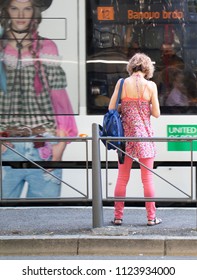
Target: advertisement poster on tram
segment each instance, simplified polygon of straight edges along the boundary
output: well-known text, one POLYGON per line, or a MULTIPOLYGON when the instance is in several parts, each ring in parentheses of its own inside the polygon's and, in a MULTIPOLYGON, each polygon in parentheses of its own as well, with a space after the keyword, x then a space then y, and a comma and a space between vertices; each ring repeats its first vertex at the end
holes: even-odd
POLYGON ((61 196, 61 182, 62 170, 52 166, 45 169, 40 168, 33 162, 57 162, 61 161, 65 150, 70 143, 55 141, 45 141, 44 138, 74 137, 78 135, 78 130, 75 117, 79 112, 78 79, 78 44, 77 1, 73 1, 71 10, 69 1, 49 0, 0 0, 0 37, 0 51, 1 57, 0 66, 1 70, 0 83, 0 131, 1 137, 27 137, 35 139, 37 137, 43 138, 43 141, 19 142, 6 141, 2 147, 2 199, 16 199, 22 196, 28 198, 56 198, 61 196))

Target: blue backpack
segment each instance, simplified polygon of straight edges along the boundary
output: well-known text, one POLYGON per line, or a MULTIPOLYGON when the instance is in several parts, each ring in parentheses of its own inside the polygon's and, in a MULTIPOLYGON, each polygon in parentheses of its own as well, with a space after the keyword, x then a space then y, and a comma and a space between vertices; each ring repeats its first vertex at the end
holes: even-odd
MULTIPOLYGON (((120 86, 116 103, 116 108, 112 110, 110 110, 104 115, 103 122, 103 126, 99 125, 99 135, 105 137, 109 136, 114 137, 124 137, 124 132, 120 114, 118 112, 118 105, 120 100, 122 89, 123 84, 125 79, 121 79, 120 86)), ((107 148, 109 150, 113 149, 114 150, 118 149, 117 148, 117 147, 124 151, 125 151, 125 141, 110 141, 102 140, 102 141, 107 148), (110 145, 110 143, 112 144, 114 145, 110 145)), ((117 150, 118 154, 118 158, 120 163, 124 163, 124 153, 121 151, 117 150)))

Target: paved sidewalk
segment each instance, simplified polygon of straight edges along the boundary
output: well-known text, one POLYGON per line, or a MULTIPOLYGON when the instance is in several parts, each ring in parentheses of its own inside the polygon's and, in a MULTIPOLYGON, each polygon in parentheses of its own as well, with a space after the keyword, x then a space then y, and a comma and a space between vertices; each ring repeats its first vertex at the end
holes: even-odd
POLYGON ((92 217, 92 207, 32 207, 2 208, 0 210, 0 256, 25 255, 68 255, 72 256, 79 255, 112 255, 126 256, 133 255, 184 256, 197 256, 197 208, 157 208, 157 216, 163 219, 163 224, 152 227, 147 227, 146 222, 146 215, 145 208, 135 208, 131 207, 125 208, 125 213, 122 227, 115 227, 110 222, 113 218, 113 207, 103 207, 104 221, 103 227, 97 228, 93 228, 92 217))

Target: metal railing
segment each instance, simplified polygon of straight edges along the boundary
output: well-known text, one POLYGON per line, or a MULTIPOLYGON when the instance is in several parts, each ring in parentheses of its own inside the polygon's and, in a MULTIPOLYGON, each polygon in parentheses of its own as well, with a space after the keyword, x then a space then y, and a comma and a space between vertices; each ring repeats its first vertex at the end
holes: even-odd
MULTIPOLYGON (((87 199, 88 189, 88 184, 86 189, 86 193, 81 192, 80 190, 74 187, 70 184, 61 178, 58 177, 49 171, 50 168, 64 168, 65 166, 65 162, 61 161, 57 162, 58 161, 52 162, 54 161, 34 161, 19 152, 6 143, 25 142, 34 142, 35 138, 25 137, 0 137, 0 150, 2 149, 2 145, 3 145, 14 153, 18 155, 21 159, 20 161, 6 161, 2 162, 2 153, 0 153, 0 191, 1 189, 0 196, 0 200, 1 202, 3 196, 2 193, 2 167, 3 165, 10 166, 16 168, 37 168, 42 170, 47 174, 59 181, 59 182, 64 184, 79 194, 85 199, 87 199)), ((86 149, 85 166, 87 173, 89 168, 89 164, 88 157, 89 159, 88 150, 88 141, 92 140, 92 138, 90 137, 60 137, 56 138, 52 137, 45 137, 44 140, 50 142, 84 142, 86 146, 86 149)), ((43 142, 43 137, 36 137, 36 143, 37 142, 43 142)), ((86 174, 87 179, 88 178, 88 174, 86 174)), ((31 199, 32 202, 35 199, 31 199)), ((45 202, 48 199, 44 199, 45 202)))
MULTIPOLYGON (((94 199, 97 200, 96 206, 98 211, 95 211, 95 225, 99 226, 103 226, 103 215, 100 210, 101 206, 102 191, 101 182, 101 176, 100 153, 100 140, 105 140, 106 144, 110 142, 110 145, 113 145, 110 141, 113 139, 113 141, 136 141, 140 142, 144 141, 163 142, 190 142, 190 160, 191 166, 190 164, 191 170, 191 196, 181 190, 173 184, 144 165, 135 158, 130 157, 135 161, 146 168, 166 182, 186 195, 187 198, 180 199, 176 199, 176 201, 190 201, 197 202, 197 191, 195 199, 193 196, 193 169, 194 165, 192 145, 193 141, 197 141, 197 138, 185 137, 179 138, 181 137, 175 137, 171 138, 167 137, 153 137, 147 138, 125 137, 124 138, 118 137, 99 137, 99 128, 97 124, 93 124, 92 135, 92 140, 94 149, 95 147, 94 156, 92 157, 92 161, 95 161, 95 170, 91 171, 97 173, 97 176, 95 178, 93 172, 93 190, 95 187, 95 195, 94 199)), ((161 198, 153 197, 155 198, 135 198, 132 200, 139 201, 171 201, 170 197, 165 199, 161 198)), ((129 199, 125 198, 121 198, 113 197, 112 200, 117 202, 118 200, 125 201, 129 199)), ((121 151, 126 154, 127 153, 118 148, 121 151)), ((106 155, 107 153, 107 147, 106 149, 106 155)))

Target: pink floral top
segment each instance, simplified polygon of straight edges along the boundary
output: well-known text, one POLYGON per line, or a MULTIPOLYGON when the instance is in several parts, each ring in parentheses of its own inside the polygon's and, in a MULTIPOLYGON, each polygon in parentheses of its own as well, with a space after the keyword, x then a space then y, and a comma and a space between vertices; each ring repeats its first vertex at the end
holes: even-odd
MULTIPOLYGON (((123 125, 124 129, 125 137, 153 137, 153 132, 150 121, 150 102, 142 98, 134 98, 126 97, 121 100, 121 108, 123 125)), ((155 157, 156 153, 155 144, 154 142, 148 141, 136 142, 128 141, 126 144, 126 152, 133 157, 138 159, 143 158, 148 158, 155 157)))

